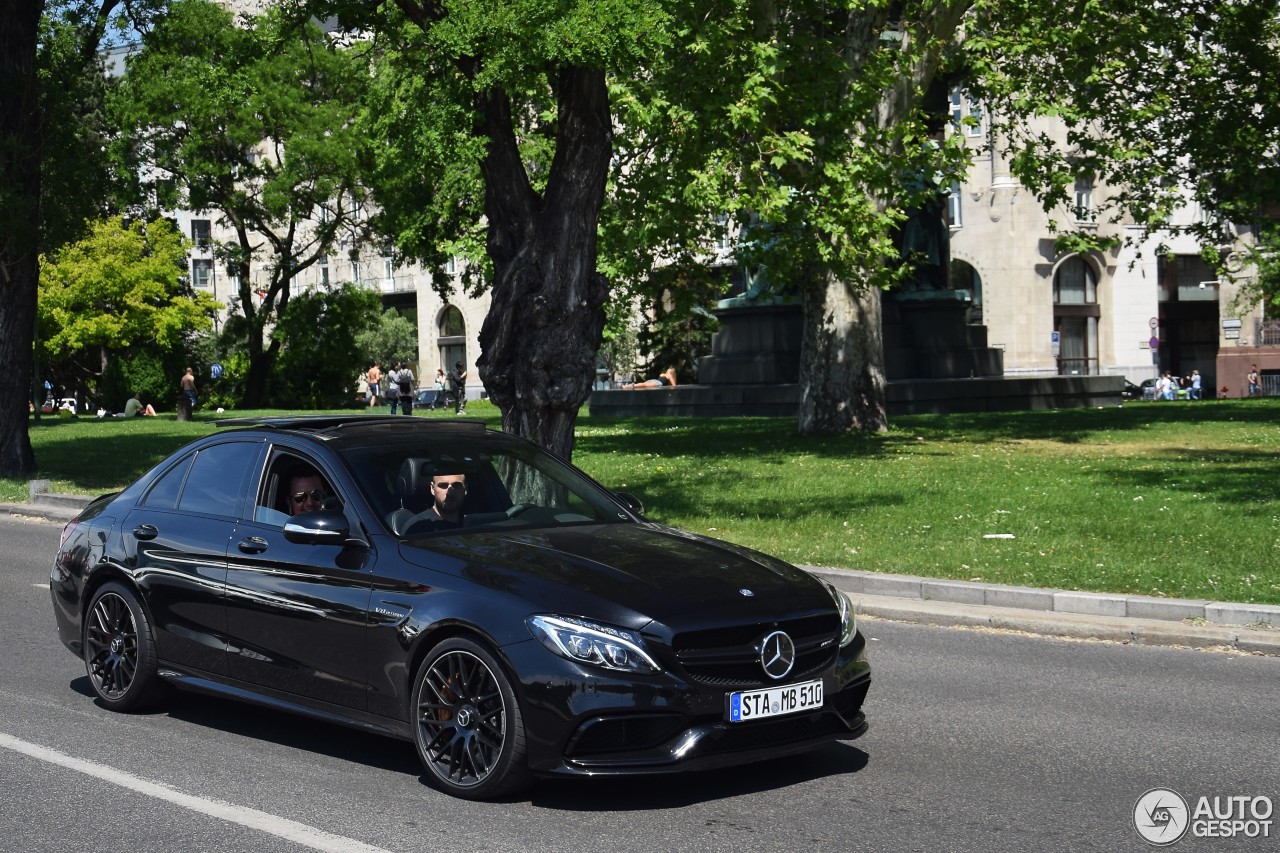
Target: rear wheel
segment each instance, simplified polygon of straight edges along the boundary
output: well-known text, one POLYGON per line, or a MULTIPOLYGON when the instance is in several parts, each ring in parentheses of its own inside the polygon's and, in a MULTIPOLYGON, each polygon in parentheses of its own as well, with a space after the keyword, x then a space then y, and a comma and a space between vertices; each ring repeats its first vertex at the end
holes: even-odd
POLYGON ((163 686, 157 673, 157 658, 151 626, 134 592, 124 585, 113 581, 102 586, 95 594, 87 611, 83 632, 83 650, 89 680, 98 698, 109 708, 116 711, 132 711, 144 708, 158 699, 163 686))
POLYGON ((464 637, 446 640, 429 653, 416 678, 413 694, 415 742, 420 759, 434 783, 449 794, 468 799, 487 799, 520 789, 529 783, 524 731, 517 698, 501 664, 482 645, 464 637))

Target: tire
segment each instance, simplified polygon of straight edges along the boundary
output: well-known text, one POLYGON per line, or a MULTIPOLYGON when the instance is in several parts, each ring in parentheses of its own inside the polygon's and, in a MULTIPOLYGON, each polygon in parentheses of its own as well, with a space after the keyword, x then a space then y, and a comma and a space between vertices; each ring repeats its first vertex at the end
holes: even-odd
POLYGON ((463 799, 482 800, 510 793, 527 786, 531 778, 527 765, 526 743, 519 703, 503 667, 485 647, 467 638, 457 637, 446 640, 431 651, 418 671, 413 688, 414 739, 418 755, 432 783, 447 793, 463 799))
POLYGON ((164 690, 158 674, 158 661, 151 625, 134 592, 123 584, 113 581, 100 587, 94 595, 86 612, 83 630, 83 646, 85 663, 90 683, 99 700, 112 711, 122 712, 142 710, 155 702, 164 690))

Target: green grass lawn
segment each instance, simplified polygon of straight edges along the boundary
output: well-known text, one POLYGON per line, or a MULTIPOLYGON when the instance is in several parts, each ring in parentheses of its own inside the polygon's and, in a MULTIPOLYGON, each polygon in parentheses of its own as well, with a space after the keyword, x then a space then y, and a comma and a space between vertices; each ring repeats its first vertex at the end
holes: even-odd
MULTIPOLYGON (((1280 398, 1186 403, 1129 403, 1120 408, 896 418, 887 435, 800 438, 789 419, 580 419, 574 462, 603 483, 641 497, 650 518, 768 551, 796 563, 1071 589, 1280 604, 1280 398)), ((89 494, 118 489, 181 444, 212 430, 213 414, 200 413, 188 424, 165 418, 110 423, 45 419, 31 430, 42 477, 53 479, 55 490, 89 494)), ((26 482, 0 481, 0 499, 24 500, 26 482)), ((471 403, 467 413, 497 425, 497 410, 485 403, 471 403)), ((452 417, 451 413, 425 412, 426 417, 452 417)))

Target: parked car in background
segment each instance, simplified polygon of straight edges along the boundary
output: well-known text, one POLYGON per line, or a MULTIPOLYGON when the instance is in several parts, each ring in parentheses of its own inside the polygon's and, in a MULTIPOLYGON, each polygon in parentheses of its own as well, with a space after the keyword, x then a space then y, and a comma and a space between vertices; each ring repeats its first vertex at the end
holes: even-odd
POLYGON ((1136 385, 1126 379, 1124 388, 1122 391, 1122 399, 1133 400, 1156 400, 1156 384, 1157 380, 1153 378, 1148 378, 1141 383, 1136 385))
POLYGON ((611 491, 530 442, 465 421, 345 415, 233 420, 170 456, 125 490, 96 500, 64 529, 49 588, 60 641, 84 660, 93 696, 108 709, 130 712, 162 701, 168 688, 182 688, 301 714, 412 742, 432 784, 458 797, 482 799, 517 791, 536 777, 645 774, 733 765, 802 752, 865 732, 863 704, 871 680, 866 645, 849 598, 817 577, 766 554, 648 521, 638 499, 611 491))
POLYGON ((446 392, 441 392, 434 388, 421 388, 416 391, 414 406, 416 408, 426 408, 430 409, 446 407, 452 404, 452 397, 446 392))

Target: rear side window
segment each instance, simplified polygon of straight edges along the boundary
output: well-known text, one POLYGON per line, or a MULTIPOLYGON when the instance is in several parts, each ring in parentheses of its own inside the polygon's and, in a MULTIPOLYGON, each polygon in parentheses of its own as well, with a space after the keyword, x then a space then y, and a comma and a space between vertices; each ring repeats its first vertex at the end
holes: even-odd
POLYGON ((211 446, 199 452, 194 461, 179 503, 179 510, 187 512, 214 515, 233 516, 237 514, 243 495, 246 476, 256 460, 261 445, 245 442, 236 442, 211 446))
POLYGON ((193 456, 188 455, 157 480, 147 494, 143 502, 146 506, 162 509, 172 509, 176 508, 178 498, 190 467, 193 456))

